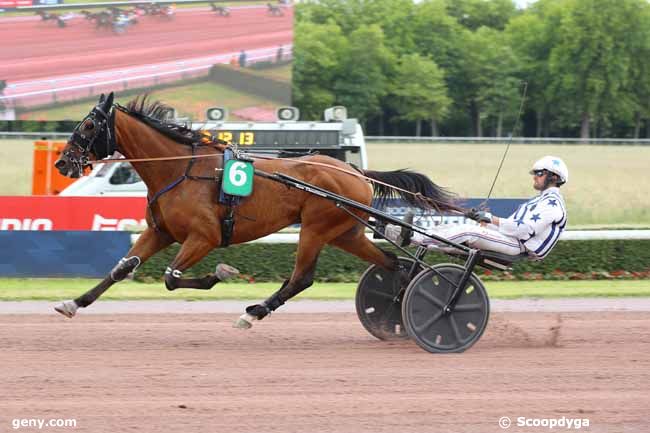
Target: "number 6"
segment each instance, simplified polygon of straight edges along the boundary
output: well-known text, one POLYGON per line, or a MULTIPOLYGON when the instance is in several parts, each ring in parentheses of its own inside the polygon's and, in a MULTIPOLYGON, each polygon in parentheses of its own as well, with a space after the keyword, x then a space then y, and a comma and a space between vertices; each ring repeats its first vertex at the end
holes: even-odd
POLYGON ((246 164, 242 162, 236 162, 231 165, 228 176, 230 181, 233 186, 239 187, 244 185, 247 181, 247 175, 243 168, 245 168, 246 164))

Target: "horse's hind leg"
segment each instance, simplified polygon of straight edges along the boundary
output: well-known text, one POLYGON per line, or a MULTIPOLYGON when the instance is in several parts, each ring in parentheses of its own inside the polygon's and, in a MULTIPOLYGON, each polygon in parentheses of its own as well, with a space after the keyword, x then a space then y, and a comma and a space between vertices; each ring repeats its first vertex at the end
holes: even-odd
POLYGON ((142 263, 149 259, 152 255, 168 246, 172 243, 172 239, 164 233, 147 228, 140 236, 134 245, 127 254, 99 284, 81 296, 73 300, 64 301, 54 307, 56 311, 70 318, 74 316, 79 307, 85 308, 95 301, 109 288, 114 284, 124 279, 129 273, 133 271, 142 263))
POLYGON ((303 229, 301 232, 297 252, 296 262, 291 277, 283 283, 280 289, 260 304, 252 305, 246 308, 246 313, 233 325, 238 328, 246 329, 252 327, 252 321, 262 319, 281 306, 289 299, 295 296, 312 285, 318 258, 320 252, 324 246, 324 242, 315 236, 311 236, 303 229))
POLYGON ((167 289, 171 291, 180 288, 188 288, 204 290, 209 290, 217 283, 225 280, 240 273, 233 267, 223 264, 219 264, 216 269, 215 273, 207 275, 201 278, 182 278, 182 273, 198 262, 210 252, 215 247, 214 243, 206 239, 197 237, 189 237, 182 245, 177 255, 165 272, 165 284, 167 289))
POLYGON ((363 229, 358 226, 353 230, 349 231, 329 242, 329 244, 356 256, 363 260, 390 270, 394 270, 398 267, 399 263, 396 256, 392 253, 381 249, 366 237, 363 229))

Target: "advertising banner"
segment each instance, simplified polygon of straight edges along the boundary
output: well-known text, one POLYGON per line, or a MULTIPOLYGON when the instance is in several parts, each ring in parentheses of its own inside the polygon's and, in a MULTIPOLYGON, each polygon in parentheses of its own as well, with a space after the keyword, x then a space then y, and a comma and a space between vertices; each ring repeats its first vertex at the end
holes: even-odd
MULTIPOLYGON (((49 196, 0 196, 0 230, 70 231, 122 231, 145 226, 146 198, 142 197, 71 197, 49 196)), ((441 224, 450 224, 467 222, 463 216, 436 216, 429 212, 417 212, 415 224, 428 229, 441 224)), ((486 207, 498 216, 509 216, 525 199, 490 199, 486 207)), ((402 219, 410 207, 401 200, 393 199, 385 201, 380 208, 378 202, 373 205, 394 217, 402 219)), ((462 205, 468 208, 481 206, 482 199, 464 199, 462 205)))
POLYGON ((0 230, 71 231, 123 231, 135 226, 145 226, 146 199, 142 197, 69 197, 47 196, 0 196, 0 230))

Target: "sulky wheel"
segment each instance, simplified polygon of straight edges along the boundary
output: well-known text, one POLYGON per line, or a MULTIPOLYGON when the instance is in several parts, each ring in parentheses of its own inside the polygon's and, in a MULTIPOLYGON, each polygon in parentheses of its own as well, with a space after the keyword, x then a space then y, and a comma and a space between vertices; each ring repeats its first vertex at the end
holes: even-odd
POLYGON ((431 269, 426 269, 413 278, 403 297, 402 310, 404 325, 410 337, 421 347, 430 352, 462 352, 479 340, 487 325, 489 314, 489 300, 484 286, 478 277, 472 273, 466 287, 461 293, 456 304, 448 313, 444 313, 444 307, 454 288, 451 283, 458 284, 466 268, 453 264, 440 264, 432 267, 451 282, 446 281, 431 269))
MULTIPOLYGON (((356 294, 356 310, 361 323, 368 332, 377 338, 383 340, 409 338, 402 323, 402 317, 401 300, 405 289, 409 284, 409 274, 415 262, 411 259, 400 257, 399 259, 400 271, 390 271, 375 265, 370 266, 361 277, 356 294)), ((410 275, 416 275, 422 268, 416 264, 416 268, 410 275)))

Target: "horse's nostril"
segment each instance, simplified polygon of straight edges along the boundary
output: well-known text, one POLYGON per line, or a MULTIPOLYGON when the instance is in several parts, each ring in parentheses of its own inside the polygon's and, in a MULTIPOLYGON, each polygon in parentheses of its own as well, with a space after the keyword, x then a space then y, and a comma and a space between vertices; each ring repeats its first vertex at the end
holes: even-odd
POLYGON ((66 165, 65 161, 61 160, 59 160, 55 162, 55 168, 60 169, 64 168, 66 165))

